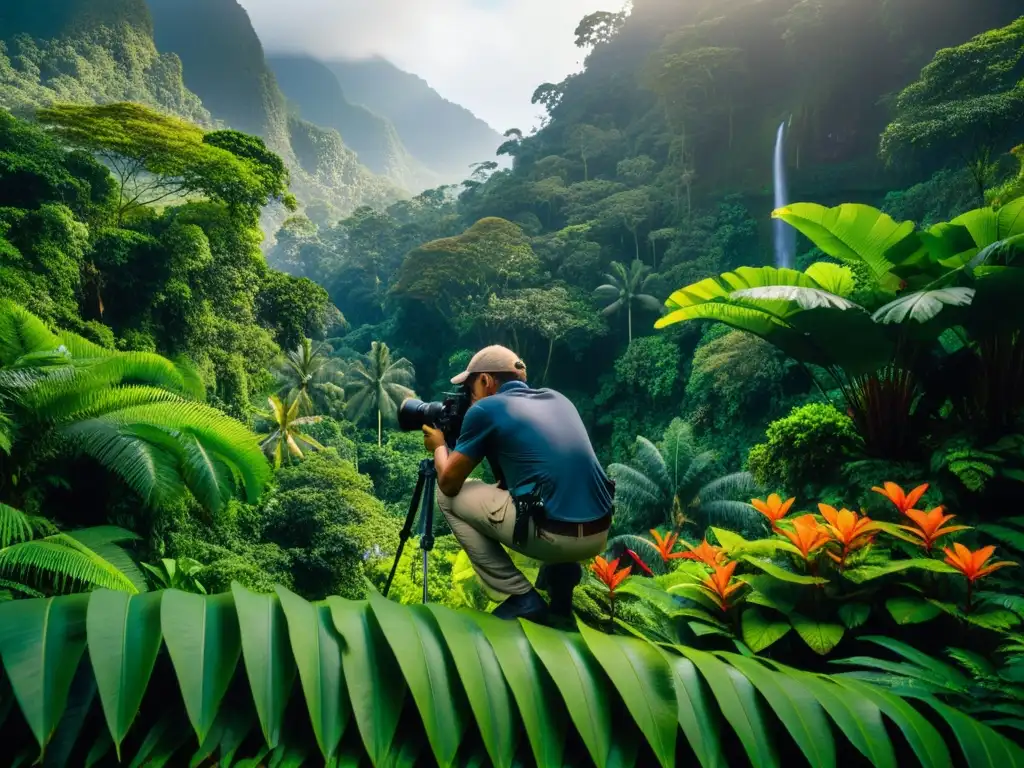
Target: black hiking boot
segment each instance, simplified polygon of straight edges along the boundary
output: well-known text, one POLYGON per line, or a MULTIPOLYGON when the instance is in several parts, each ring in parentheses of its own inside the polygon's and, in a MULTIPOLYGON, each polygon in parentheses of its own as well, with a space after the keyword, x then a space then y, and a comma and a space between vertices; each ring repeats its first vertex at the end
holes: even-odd
POLYGON ((573 591, 582 579, 583 571, 580 563, 568 563, 545 564, 540 567, 536 586, 547 592, 550 604, 550 611, 552 615, 562 620, 572 620, 573 591))
POLYGON ((500 605, 492 611, 492 615, 504 619, 513 620, 517 618, 521 618, 538 623, 545 623, 548 615, 548 605, 534 588, 528 592, 520 595, 511 595, 500 605))

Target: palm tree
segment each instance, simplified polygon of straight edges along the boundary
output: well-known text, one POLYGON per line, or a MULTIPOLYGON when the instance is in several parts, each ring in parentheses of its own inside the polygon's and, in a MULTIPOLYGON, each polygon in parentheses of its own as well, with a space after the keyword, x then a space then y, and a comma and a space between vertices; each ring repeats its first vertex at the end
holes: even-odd
POLYGON ((271 474, 254 434, 241 423, 200 402, 205 393, 201 379, 188 361, 172 361, 152 353, 110 351, 70 332, 52 333, 39 319, 11 301, 0 301, 0 449, 0 471, 6 477, 19 477, 48 447, 63 447, 73 454, 89 456, 120 477, 149 507, 164 508, 176 502, 188 490, 211 513, 221 510, 240 482, 250 503, 256 500, 271 474))
POLYGON ((303 433, 300 428, 307 424, 316 423, 322 420, 322 416, 300 416, 300 401, 297 397, 286 404, 275 394, 267 398, 271 408, 270 412, 260 414, 271 423, 271 431, 262 437, 261 447, 266 455, 272 459, 275 468, 280 467, 286 448, 288 457, 303 458, 302 446, 322 451, 323 446, 310 436, 303 433))
POLYGON ((702 450, 695 439, 690 425, 677 417, 668 428, 659 447, 642 436, 637 436, 635 455, 631 466, 618 463, 609 466, 609 473, 616 483, 617 528, 634 533, 662 526, 678 533, 687 523, 695 523, 702 529, 714 525, 735 529, 744 529, 758 523, 758 515, 749 503, 734 499, 742 493, 748 498, 758 489, 750 474, 744 471, 716 477, 713 471, 715 453, 702 450))
POLYGON ((628 271, 624 265, 618 262, 611 262, 611 273, 605 275, 607 283, 600 286, 595 290, 595 297, 609 303, 602 311, 602 315, 609 316, 616 313, 625 307, 628 319, 628 339, 631 344, 632 337, 632 318, 633 304, 638 303, 641 307, 657 312, 661 312, 662 304, 658 299, 646 292, 656 276, 648 273, 651 269, 636 258, 628 271))
POLYGON ((0 504, 0 602, 18 595, 31 597, 80 591, 96 587, 136 593, 146 590, 146 582, 141 572, 119 543, 140 538, 129 531, 111 526, 102 526, 60 533, 46 518, 31 516, 17 509, 0 504))
POLYGON ((347 405, 354 421, 360 421, 375 411, 377 416, 378 446, 382 444, 382 424, 385 419, 390 421, 396 417, 399 405, 405 398, 416 396, 411 388, 415 381, 415 373, 412 363, 404 358, 392 362, 390 349, 384 342, 373 341, 368 357, 351 364, 345 376, 346 388, 350 395, 347 405))
POLYGON ((314 345, 310 339, 304 338, 297 348, 289 352, 277 371, 281 389, 277 393, 287 401, 297 398, 300 403, 300 411, 306 415, 312 415, 316 409, 323 411, 330 412, 332 404, 343 401, 345 394, 341 385, 342 375, 338 368, 338 361, 328 357, 324 352, 330 348, 324 343, 314 345))

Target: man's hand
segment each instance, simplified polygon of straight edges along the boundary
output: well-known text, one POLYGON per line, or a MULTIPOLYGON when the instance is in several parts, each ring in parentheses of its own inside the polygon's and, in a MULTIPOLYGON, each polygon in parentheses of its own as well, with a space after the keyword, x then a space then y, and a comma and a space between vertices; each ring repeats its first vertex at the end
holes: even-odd
POLYGON ((424 435, 424 446, 432 456, 438 448, 445 445, 444 435, 441 431, 425 424, 422 428, 424 435))

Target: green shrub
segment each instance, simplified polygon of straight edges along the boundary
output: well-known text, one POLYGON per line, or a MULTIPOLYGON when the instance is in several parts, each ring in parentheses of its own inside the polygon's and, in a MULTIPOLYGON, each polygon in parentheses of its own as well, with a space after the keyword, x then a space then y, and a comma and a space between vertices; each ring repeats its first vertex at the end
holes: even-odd
POLYGON ((796 408, 786 417, 771 423, 766 433, 767 441, 753 447, 748 455, 748 466, 756 481, 763 486, 784 489, 791 495, 799 493, 809 485, 822 485, 835 475, 842 464, 857 448, 860 441, 852 420, 830 404, 813 403, 796 408))

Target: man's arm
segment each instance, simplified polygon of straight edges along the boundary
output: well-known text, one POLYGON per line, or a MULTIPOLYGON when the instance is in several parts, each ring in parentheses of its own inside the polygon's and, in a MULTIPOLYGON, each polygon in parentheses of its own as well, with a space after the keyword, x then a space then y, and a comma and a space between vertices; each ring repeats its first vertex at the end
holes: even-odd
POLYGON ((450 453, 446 445, 442 444, 434 449, 434 459, 438 477, 438 487, 445 496, 453 497, 458 494, 467 478, 479 462, 479 460, 474 460, 457 451, 450 453))

